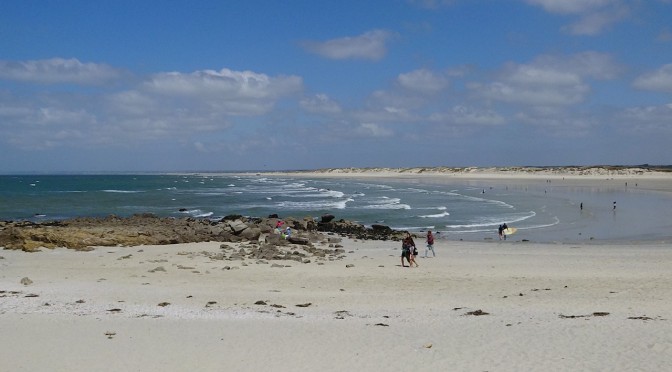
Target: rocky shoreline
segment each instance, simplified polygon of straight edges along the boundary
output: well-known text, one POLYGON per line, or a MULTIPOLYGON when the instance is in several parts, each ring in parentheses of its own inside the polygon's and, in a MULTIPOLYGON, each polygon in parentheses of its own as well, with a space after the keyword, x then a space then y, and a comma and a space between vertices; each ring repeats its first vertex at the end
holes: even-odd
POLYGON ((256 218, 233 215, 214 222, 206 219, 158 217, 152 214, 138 214, 128 217, 109 216, 103 218, 86 217, 67 220, 36 223, 27 221, 11 221, 0 222, 0 248, 35 252, 43 248, 53 248, 62 247, 77 250, 88 250, 96 246, 127 246, 176 244, 215 241, 225 243, 248 242, 256 247, 253 257, 259 252, 259 258, 273 259, 278 257, 277 247, 303 246, 309 250, 313 249, 315 243, 333 243, 339 240, 333 236, 340 236, 363 240, 399 240, 404 233, 382 225, 374 225, 368 228, 358 223, 341 219, 337 221, 333 215, 325 215, 318 219, 307 217, 300 219, 289 217, 282 219, 275 215, 264 218, 256 218), (280 220, 284 228, 289 227, 293 233, 284 240, 275 228, 280 220))

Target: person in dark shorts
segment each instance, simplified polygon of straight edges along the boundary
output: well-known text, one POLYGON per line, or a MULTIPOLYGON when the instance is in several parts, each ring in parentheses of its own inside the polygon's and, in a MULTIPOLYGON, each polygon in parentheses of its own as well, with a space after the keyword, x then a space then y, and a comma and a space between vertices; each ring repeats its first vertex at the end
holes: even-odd
POLYGON ((416 260, 416 258, 418 255, 418 251, 416 246, 410 233, 408 233, 406 240, 407 240, 409 248, 410 253, 409 258, 410 258, 409 263, 410 267, 412 267, 414 263, 416 267, 420 267, 416 260))
POLYGON ((401 259, 402 267, 410 267, 411 263, 411 252, 412 246, 409 241, 407 237, 402 240, 402 248, 401 259), (404 259, 405 257, 409 265, 408 266, 404 264, 404 259))

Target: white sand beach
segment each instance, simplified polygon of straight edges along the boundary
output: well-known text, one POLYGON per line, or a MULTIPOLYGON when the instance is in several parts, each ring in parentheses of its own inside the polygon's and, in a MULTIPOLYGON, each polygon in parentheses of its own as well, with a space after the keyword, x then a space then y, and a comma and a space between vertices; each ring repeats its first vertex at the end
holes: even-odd
MULTIPOLYGON (((61 248, 34 253, 0 250, 0 370, 7 371, 405 371, 659 371, 672 370, 672 251, 668 243, 576 244, 543 244, 517 241, 465 242, 442 239, 435 243, 437 258, 419 258, 420 268, 401 268, 399 242, 342 240, 345 255, 339 259, 301 263, 294 261, 216 260, 211 257, 221 251, 219 242, 162 246, 100 247, 86 253, 61 248)), ((651 190, 671 191, 672 184, 667 175, 642 182, 651 190)), ((578 183, 623 182, 596 176, 574 180, 578 183)), ((542 178, 530 180, 509 176, 508 182, 541 182, 542 178)), ((423 255, 422 239, 415 239, 423 255)), ((244 248, 246 243, 237 243, 233 249, 244 248)))
POLYGON ((401 268, 397 243, 343 241, 346 258, 323 263, 271 262, 267 263, 214 261, 202 253, 220 251, 219 243, 96 249, 87 253, 61 249, 30 254, 19 251, 2 251, 0 263, 0 318, 2 371, 182 371, 186 370, 361 371, 453 370, 460 371, 659 371, 672 369, 672 252, 667 245, 605 246, 542 245, 510 242, 480 243, 437 241, 437 258, 419 258, 420 268, 401 268), (33 283, 20 284, 25 276, 33 283))

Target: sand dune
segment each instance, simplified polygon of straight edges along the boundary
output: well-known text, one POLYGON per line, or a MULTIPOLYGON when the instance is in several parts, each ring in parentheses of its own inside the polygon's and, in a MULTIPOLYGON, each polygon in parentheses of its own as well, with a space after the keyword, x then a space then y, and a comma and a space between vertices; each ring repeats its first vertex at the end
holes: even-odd
MULTIPOLYGON (((399 168, 378 167, 364 168, 329 168, 292 172, 279 172, 286 174, 338 175, 381 176, 391 177, 429 175, 440 175, 454 177, 483 178, 515 177, 519 178, 538 177, 597 177, 601 178, 608 177, 621 177, 672 178, 672 171, 667 167, 639 167, 617 166, 564 166, 560 167, 421 167, 399 168)), ((278 172, 268 172, 272 174, 278 172)))

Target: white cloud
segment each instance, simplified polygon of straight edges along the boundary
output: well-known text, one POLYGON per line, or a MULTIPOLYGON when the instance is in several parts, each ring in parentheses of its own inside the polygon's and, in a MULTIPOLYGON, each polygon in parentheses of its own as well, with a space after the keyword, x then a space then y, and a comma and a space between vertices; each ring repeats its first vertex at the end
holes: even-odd
POLYGON ((59 146, 87 147, 103 144, 132 144, 145 143, 166 139, 185 141, 202 133, 211 133, 228 129, 234 125, 237 116, 255 116, 268 115, 279 100, 295 96, 302 90, 302 78, 294 76, 273 76, 245 71, 240 72, 224 69, 220 71, 198 71, 191 73, 158 73, 136 86, 127 87, 121 91, 109 93, 105 91, 65 93, 58 91, 46 91, 36 95, 24 97, 7 93, 0 95, 0 129, 4 140, 22 148, 39 148, 59 146))
POLYGON ((271 77, 265 74, 256 73, 249 71, 233 71, 225 68, 219 71, 206 70, 189 73, 172 72, 155 74, 150 80, 143 85, 142 90, 158 99, 162 97, 175 98, 178 104, 184 105, 205 107, 206 109, 229 115, 260 115, 271 109, 277 100, 297 93, 303 89, 302 79, 297 76, 285 76, 271 77))
POLYGON ((542 7, 547 11, 552 13, 567 14, 573 14, 582 13, 607 6, 618 2, 618 0, 524 0, 528 3, 534 5, 538 5, 542 7))
POLYGON ((501 125, 506 123, 506 119, 499 114, 491 110, 481 110, 465 106, 459 105, 446 112, 430 114, 429 121, 444 124, 466 125, 467 126, 486 126, 501 125))
POLYGON ((122 76, 121 71, 105 64, 83 63, 77 59, 73 59, 51 58, 53 59, 21 61, 0 61, 0 78, 4 79, 35 83, 48 84, 69 84, 96 85, 105 83, 118 78, 122 76))
POLYGON ((434 94, 439 92, 447 87, 450 81, 445 76, 426 69, 419 69, 411 72, 399 74, 397 80, 398 84, 402 87, 409 90, 425 94, 434 94))
POLYGON ((591 90, 589 85, 584 80, 585 78, 604 79, 612 79, 620 73, 621 67, 616 64, 609 55, 595 52, 586 52, 568 56, 557 56, 543 55, 535 59, 530 64, 521 64, 509 63, 501 71, 497 80, 491 83, 471 83, 467 86, 478 95, 484 98, 499 101, 531 106, 560 106, 576 104, 582 102, 591 90))
POLYGON ((597 35, 610 26, 630 16, 630 9, 623 0, 523 0, 529 4, 540 6, 550 13, 565 15, 579 16, 578 20, 564 27, 563 30, 571 34, 578 35, 597 35))
POLYGON ((633 85, 635 88, 645 90, 667 92, 672 92, 672 64, 668 64, 659 68, 658 70, 641 75, 634 80, 633 85))
POLYGON ((275 98, 299 91, 302 87, 302 78, 295 76, 281 76, 273 78, 267 75, 248 71, 233 71, 225 68, 219 71, 210 70, 196 71, 192 73, 186 73, 173 72, 156 74, 145 84, 145 88, 158 94, 167 95, 201 97, 213 96, 219 99, 260 99, 275 98))
POLYGON ((355 129, 355 134, 365 137, 375 137, 380 138, 389 137, 395 134, 389 129, 382 126, 378 124, 372 123, 362 123, 357 127, 355 129))
POLYGON ((373 30, 358 36, 333 39, 324 42, 310 41, 303 42, 303 45, 307 50, 326 58, 339 60, 346 59, 379 60, 387 53, 386 44, 392 35, 389 31, 381 30, 373 30))
POLYGON ((325 94, 318 94, 311 97, 307 97, 301 100, 300 104, 303 109, 309 112, 316 113, 332 114, 336 114, 342 112, 340 105, 335 101, 330 98, 325 94))
POLYGON ((625 110, 622 114, 618 115, 618 118, 622 123, 625 129, 630 132, 653 133, 659 135, 663 133, 668 134, 672 133, 672 103, 667 105, 653 106, 633 107, 625 110))
POLYGON ((583 76, 603 80, 614 79, 622 72, 623 68, 618 64, 614 60, 610 54, 591 51, 587 51, 568 56, 541 55, 532 62, 535 65, 573 73, 583 76))
POLYGON ((620 6, 618 7, 612 8, 584 15, 577 21, 563 28, 566 31, 571 34, 578 35, 588 35, 588 36, 600 34, 604 30, 616 23, 626 18, 630 15, 630 10, 626 7, 620 6))
POLYGON ((583 82, 578 74, 556 70, 551 68, 538 67, 530 65, 518 65, 510 64, 500 80, 487 84, 469 84, 470 88, 479 95, 487 99, 511 103, 534 106, 539 105, 546 106, 569 105, 581 102, 590 90, 589 86, 583 82))
POLYGON ((569 112, 553 108, 539 108, 524 112, 520 112, 515 115, 515 119, 519 122, 530 126, 540 128, 546 133, 558 137, 574 138, 588 135, 598 124, 593 117, 569 112))

